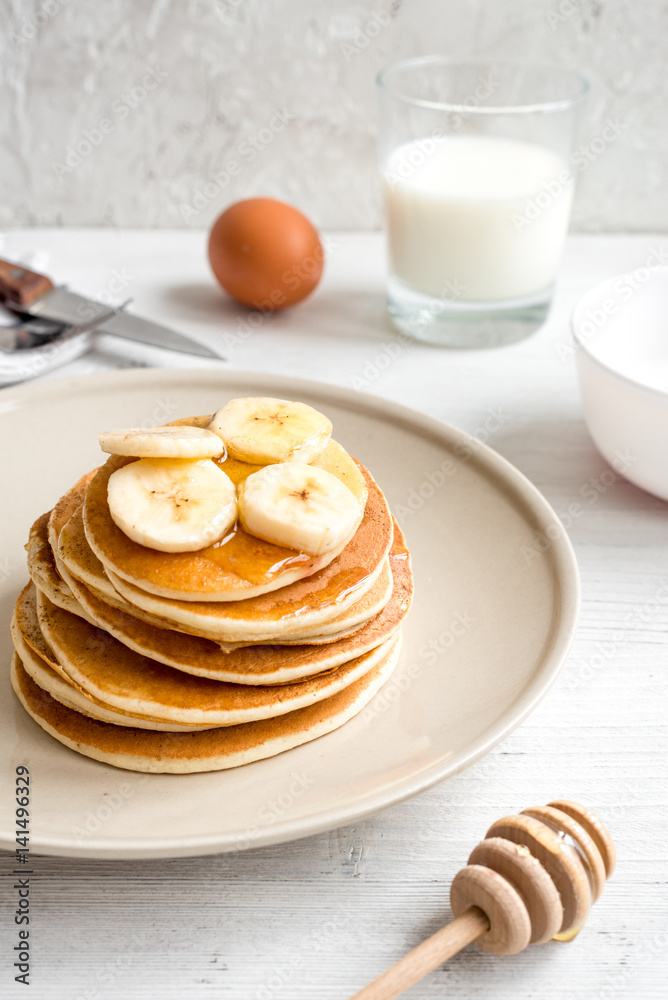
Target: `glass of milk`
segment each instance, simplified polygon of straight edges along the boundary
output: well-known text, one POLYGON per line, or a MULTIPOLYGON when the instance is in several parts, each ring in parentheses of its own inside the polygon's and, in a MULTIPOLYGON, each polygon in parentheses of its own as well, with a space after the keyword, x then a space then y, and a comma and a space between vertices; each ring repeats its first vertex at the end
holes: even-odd
POLYGON ((450 347, 487 347, 520 341, 542 325, 548 313, 567 229, 574 190, 573 155, 589 84, 577 72, 498 60, 460 60, 435 55, 395 63, 378 74, 380 163, 386 204, 388 247, 388 311, 397 329, 418 339, 450 347))

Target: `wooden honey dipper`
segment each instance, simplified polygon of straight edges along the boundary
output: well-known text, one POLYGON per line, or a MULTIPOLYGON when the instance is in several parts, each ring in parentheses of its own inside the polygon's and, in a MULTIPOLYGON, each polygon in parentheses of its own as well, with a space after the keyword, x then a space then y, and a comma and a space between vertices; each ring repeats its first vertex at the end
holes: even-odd
POLYGON ((450 902, 455 919, 414 949, 354 996, 351 1000, 392 1000, 471 942, 494 955, 517 954, 530 944, 540 944, 552 939, 571 940, 580 930, 615 866, 616 854, 614 844, 608 831, 592 812, 575 802, 560 800, 499 820, 490 827, 483 841, 474 848, 465 867, 454 878, 450 892, 450 902))

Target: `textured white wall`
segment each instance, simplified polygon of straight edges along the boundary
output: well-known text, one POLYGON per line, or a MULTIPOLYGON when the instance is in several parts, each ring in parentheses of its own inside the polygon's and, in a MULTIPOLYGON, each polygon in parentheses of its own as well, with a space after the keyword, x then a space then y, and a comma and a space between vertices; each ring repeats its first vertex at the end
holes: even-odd
POLYGON ((318 225, 345 228, 378 226, 379 206, 374 154, 374 73, 394 58, 431 52, 524 55, 586 70, 595 83, 587 138, 596 139, 608 117, 622 123, 621 135, 581 174, 572 228, 583 230, 668 230, 668 4, 661 0, 284 0, 0 0, 0 43, 1 225, 41 224, 140 226, 206 225, 230 201, 257 194, 275 195, 299 205, 318 225), (225 174, 231 161, 241 165, 236 177, 225 174), (86 156, 67 154, 77 143, 86 156))

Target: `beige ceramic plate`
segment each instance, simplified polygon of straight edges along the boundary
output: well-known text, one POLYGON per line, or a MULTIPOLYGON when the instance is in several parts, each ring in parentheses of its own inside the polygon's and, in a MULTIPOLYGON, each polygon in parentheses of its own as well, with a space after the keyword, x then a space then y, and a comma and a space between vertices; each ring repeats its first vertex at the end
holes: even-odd
POLYGON ((183 856, 233 850, 294 839, 351 822, 416 793, 472 764, 526 717, 551 685, 567 652, 577 619, 579 588, 576 560, 555 514, 535 488, 504 459, 456 429, 383 400, 311 382, 240 373, 146 370, 48 382, 0 393, 0 443, 5 487, 0 528, 1 756, 0 847, 14 848, 14 805, 11 795, 17 765, 29 765, 32 785, 31 844, 33 851, 58 855, 123 858, 183 856), (9 623, 14 599, 27 578, 23 548, 31 522, 82 474, 100 461, 96 433, 106 427, 162 423, 178 416, 213 411, 233 396, 268 395, 305 400, 332 418, 337 439, 373 471, 404 529, 413 555, 416 590, 414 607, 405 629, 403 654, 395 675, 365 712, 339 731, 271 759, 229 771, 181 776, 128 773, 77 755, 50 738, 25 713, 11 693, 9 623))

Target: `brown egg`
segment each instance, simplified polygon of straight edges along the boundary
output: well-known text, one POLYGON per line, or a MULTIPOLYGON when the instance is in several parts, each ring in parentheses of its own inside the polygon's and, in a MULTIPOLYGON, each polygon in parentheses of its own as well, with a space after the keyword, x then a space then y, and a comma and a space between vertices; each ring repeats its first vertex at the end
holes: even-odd
POLYGON ((262 310, 282 309, 301 301, 313 291, 322 276, 324 253, 317 231, 307 218, 295 208, 283 202, 268 198, 252 198, 235 203, 221 214, 210 231, 208 250, 210 264, 216 278, 225 291, 241 303, 262 310))

